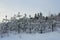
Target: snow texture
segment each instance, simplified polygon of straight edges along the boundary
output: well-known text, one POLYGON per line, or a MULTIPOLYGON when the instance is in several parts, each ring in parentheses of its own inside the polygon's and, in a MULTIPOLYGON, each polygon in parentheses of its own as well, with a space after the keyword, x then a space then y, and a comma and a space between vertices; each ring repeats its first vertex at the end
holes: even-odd
POLYGON ((50 32, 50 33, 38 34, 39 33, 33 34, 27 34, 23 33, 19 34, 11 34, 8 36, 1 38, 0 39, 1 40, 60 40, 60 33, 58 32, 50 32))

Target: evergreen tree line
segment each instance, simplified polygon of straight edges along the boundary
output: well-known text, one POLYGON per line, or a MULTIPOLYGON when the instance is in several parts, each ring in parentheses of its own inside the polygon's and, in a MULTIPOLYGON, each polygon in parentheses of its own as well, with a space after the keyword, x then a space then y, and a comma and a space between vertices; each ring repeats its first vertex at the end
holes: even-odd
POLYGON ((19 11, 18 14, 13 16, 14 17, 10 17, 12 18, 8 20, 6 15, 5 17, 0 25, 0 34, 8 33, 14 31, 12 32, 23 33, 43 33, 56 31, 58 26, 57 25, 59 21, 60 23, 60 18, 59 20, 60 16, 60 12, 58 15, 54 15, 52 14, 49 16, 44 17, 41 12, 34 15, 36 16, 32 17, 31 16, 30 14, 28 19, 27 14, 24 14, 23 18, 22 15, 21 16, 19 11))

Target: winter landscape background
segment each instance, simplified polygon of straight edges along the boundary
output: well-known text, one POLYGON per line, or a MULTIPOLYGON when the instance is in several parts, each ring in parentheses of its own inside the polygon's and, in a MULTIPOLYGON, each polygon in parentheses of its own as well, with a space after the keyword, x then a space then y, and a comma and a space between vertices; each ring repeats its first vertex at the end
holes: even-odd
POLYGON ((60 0, 0 0, 0 40, 60 40, 60 0))

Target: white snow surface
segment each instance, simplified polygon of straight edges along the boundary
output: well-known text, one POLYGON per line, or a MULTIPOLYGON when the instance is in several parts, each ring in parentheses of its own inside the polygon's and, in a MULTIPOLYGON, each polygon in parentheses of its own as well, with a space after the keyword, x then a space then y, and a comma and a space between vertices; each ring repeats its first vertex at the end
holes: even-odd
POLYGON ((6 36, 2 38, 0 36, 0 40, 60 40, 60 32, 55 31, 55 32, 46 33, 42 34, 37 33, 35 34, 28 34, 24 33, 18 34, 9 34, 9 36, 6 36))

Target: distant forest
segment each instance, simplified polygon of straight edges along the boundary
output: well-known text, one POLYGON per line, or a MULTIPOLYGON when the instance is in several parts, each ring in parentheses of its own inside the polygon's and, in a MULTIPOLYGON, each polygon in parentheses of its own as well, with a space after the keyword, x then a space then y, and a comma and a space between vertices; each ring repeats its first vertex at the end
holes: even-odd
POLYGON ((60 13, 57 14, 59 15, 54 15, 52 14, 49 16, 44 17, 46 16, 42 16, 44 15, 40 12, 41 13, 36 13, 33 18, 30 14, 28 19, 27 14, 24 14, 23 18, 22 15, 21 16, 19 11, 17 15, 15 15, 9 19, 7 19, 7 14, 5 17, 2 21, 2 23, 0 23, 0 34, 10 33, 10 32, 23 33, 41 33, 42 34, 43 33, 56 31, 58 27, 59 29, 60 27, 60 13))

